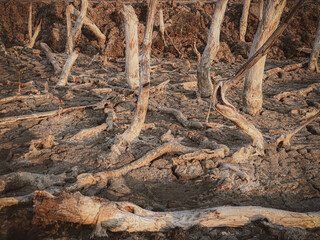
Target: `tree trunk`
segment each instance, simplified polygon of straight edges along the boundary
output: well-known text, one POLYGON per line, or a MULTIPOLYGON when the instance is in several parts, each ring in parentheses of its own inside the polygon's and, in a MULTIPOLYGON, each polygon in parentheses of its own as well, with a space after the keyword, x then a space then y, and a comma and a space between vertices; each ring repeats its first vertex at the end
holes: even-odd
POLYGON ((58 199, 46 192, 39 191, 34 193, 38 196, 34 201, 35 212, 34 221, 45 225, 56 223, 58 221, 78 223, 88 225, 92 225, 96 227, 95 235, 100 236, 105 236, 107 230, 114 232, 125 231, 129 232, 150 231, 154 232, 159 231, 167 231, 176 227, 188 229, 194 226, 205 227, 236 227, 243 226, 253 221, 265 219, 274 224, 304 229, 320 227, 320 212, 312 212, 302 213, 255 206, 227 206, 210 208, 179 211, 157 212, 144 209, 130 202, 114 202, 101 198, 84 196, 79 192, 72 194, 63 192, 58 199))
POLYGON ((132 6, 128 6, 124 5, 123 7, 124 11, 123 11, 125 27, 126 50, 126 57, 125 74, 125 78, 131 89, 137 89, 139 86, 139 59, 138 52, 139 54, 138 47, 138 33, 137 29, 138 19, 136 15, 132 6))
POLYGON ((240 32, 239 30, 240 36, 240 41, 245 42, 245 38, 247 27, 247 23, 249 12, 250 4, 251 0, 244 0, 242 14, 240 21, 240 32))
POLYGON ((29 7, 29 11, 28 28, 29 42, 28 46, 29 48, 33 48, 34 45, 37 37, 41 29, 41 25, 42 21, 40 21, 35 30, 34 34, 32 34, 32 3, 31 1, 29 7))
POLYGON ((80 54, 76 51, 74 51, 70 53, 63 68, 61 72, 60 78, 57 84, 57 86, 65 86, 67 84, 68 78, 69 75, 72 67, 78 57, 78 54, 80 54))
POLYGON ((210 77, 210 66, 217 53, 219 48, 220 34, 220 30, 221 26, 224 16, 228 0, 218 0, 216 5, 215 10, 210 29, 208 36, 208 40, 207 44, 197 68, 198 89, 200 93, 201 97, 211 97, 213 90, 213 86, 210 77))
POLYGON ((320 50, 320 15, 319 17, 319 21, 318 26, 314 43, 313 48, 311 53, 310 58, 308 69, 313 72, 313 71, 317 70, 317 72, 319 72, 318 63, 319 54, 320 50))
MULTIPOLYGON (((264 67, 266 58, 266 54, 249 70, 245 80, 244 93, 243 102, 245 110, 251 115, 255 115, 259 114, 262 110, 263 95, 262 94, 262 82, 264 71, 264 67)), ((286 0, 268 0, 267 6, 262 21, 260 22, 250 51, 249 58, 254 55, 256 51, 260 48, 271 35, 277 27, 279 23, 282 12, 286 4, 286 0)))

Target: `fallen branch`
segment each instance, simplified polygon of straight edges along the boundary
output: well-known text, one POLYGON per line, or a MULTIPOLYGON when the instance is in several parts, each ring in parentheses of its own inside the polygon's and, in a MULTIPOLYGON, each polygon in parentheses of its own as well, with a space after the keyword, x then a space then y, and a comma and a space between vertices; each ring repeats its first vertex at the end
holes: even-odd
POLYGON ((194 150, 194 148, 187 147, 174 140, 172 140, 152 150, 139 159, 125 166, 118 169, 101 172, 93 174, 89 173, 80 174, 77 178, 78 179, 76 185, 72 186, 71 189, 77 189, 85 187, 89 185, 106 182, 108 178, 117 177, 122 176, 135 169, 142 168, 140 167, 147 166, 152 161, 166 153, 171 152, 178 152, 185 153, 190 152, 194 150))
POLYGON ((46 43, 40 43, 40 46, 45 53, 47 58, 48 58, 49 61, 52 65, 54 69, 56 75, 57 74, 61 72, 61 70, 60 63, 56 60, 50 49, 46 43))
POLYGON ((307 120, 307 121, 297 128, 284 135, 282 135, 278 138, 276 142, 276 146, 280 147, 283 146, 290 146, 290 140, 292 136, 298 132, 303 128, 315 120, 320 116, 320 111, 312 117, 307 120))
POLYGON ((263 80, 271 76, 272 75, 282 72, 287 72, 295 70, 299 68, 303 68, 303 67, 307 66, 308 62, 306 60, 305 62, 294 64, 289 65, 283 68, 277 67, 269 70, 265 72, 263 79, 263 80))
POLYGON ((221 147, 213 150, 211 149, 203 149, 197 150, 193 152, 184 154, 176 158, 173 158, 172 161, 176 164, 180 162, 187 161, 199 161, 206 160, 214 158, 225 158, 226 154, 225 153, 225 148, 221 147))
POLYGON ((316 89, 320 88, 320 84, 319 83, 315 83, 306 88, 290 92, 283 92, 279 94, 274 96, 273 98, 277 100, 280 100, 287 97, 291 96, 295 96, 300 97, 305 96, 309 93, 316 89))
POLYGON ((33 120, 41 118, 44 118, 53 117, 60 114, 65 113, 76 110, 80 110, 84 109, 88 107, 93 107, 90 105, 86 106, 81 106, 66 108, 58 110, 49 111, 47 112, 36 113, 25 115, 16 116, 10 117, 0 118, 0 126, 3 125, 11 124, 15 123, 19 121, 29 120, 33 120))
POLYGON ((148 231, 166 231, 177 227, 188 229, 194 226, 205 227, 238 227, 246 225, 253 221, 266 218, 272 223, 289 227, 294 227, 303 229, 320 227, 320 212, 313 212, 301 213, 269 208, 253 206, 229 206, 169 212, 157 212, 146 210, 130 202, 113 202, 101 198, 84 196, 79 192, 72 194, 66 193, 62 193, 59 198, 55 198, 51 195, 50 197, 43 196, 42 192, 36 192, 37 196, 34 201, 34 222, 38 222, 45 225, 52 224, 58 221, 78 223, 86 225, 92 225, 96 227, 95 235, 100 236, 105 236, 106 230, 114 232, 123 231, 131 232, 148 231))
POLYGON ((17 101, 23 101, 31 99, 33 100, 44 99, 50 99, 54 96, 51 94, 46 94, 42 95, 20 95, 12 96, 1 99, 0 100, 0 105, 3 104, 4 104, 17 101))
POLYGON ((0 210, 5 207, 9 207, 15 205, 27 203, 31 203, 35 196, 36 195, 32 193, 24 196, 10 197, 0 198, 0 210))
POLYGON ((98 126, 86 129, 83 129, 78 133, 69 139, 69 141, 78 142, 85 138, 91 137, 99 134, 103 131, 107 129, 108 125, 105 123, 102 124, 98 126))

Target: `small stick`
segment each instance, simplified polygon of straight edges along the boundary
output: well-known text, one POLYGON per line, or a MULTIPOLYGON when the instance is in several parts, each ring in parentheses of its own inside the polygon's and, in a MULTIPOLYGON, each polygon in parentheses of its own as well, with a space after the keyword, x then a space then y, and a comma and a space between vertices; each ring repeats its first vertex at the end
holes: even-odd
POLYGON ((290 146, 290 140, 292 136, 298 132, 303 128, 315 120, 320 116, 320 111, 312 117, 307 120, 307 121, 297 128, 288 133, 284 135, 282 135, 278 138, 276 142, 276 146, 280 147, 283 146, 290 146))
POLYGON ((195 40, 193 43, 193 49, 195 53, 197 56, 197 63, 199 64, 200 63, 201 55, 198 50, 196 44, 195 40))
POLYGON ((177 52, 179 55, 180 57, 181 53, 179 50, 178 50, 173 41, 165 29, 165 33, 169 39, 174 48, 177 52))

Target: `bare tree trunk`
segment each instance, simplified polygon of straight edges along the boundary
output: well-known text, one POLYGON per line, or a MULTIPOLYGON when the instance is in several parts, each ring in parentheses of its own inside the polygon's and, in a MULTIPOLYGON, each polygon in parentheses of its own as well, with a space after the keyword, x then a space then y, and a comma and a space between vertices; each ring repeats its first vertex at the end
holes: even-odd
MULTIPOLYGON (((266 58, 266 54, 249 70, 245 80, 244 93, 243 101, 244 107, 247 112, 252 115, 256 115, 260 113, 262 109, 263 96, 262 93, 262 82, 264 71, 264 67, 266 58)), ((256 51, 260 48, 271 35, 277 27, 279 23, 282 12, 286 4, 286 0, 268 0, 267 6, 262 21, 260 22, 250 51, 249 58, 254 55, 256 51)))
POLYGON ((138 33, 137 29, 138 19, 136 15, 132 6, 123 5, 124 12, 123 10, 125 28, 126 50, 126 59, 125 74, 125 78, 131 89, 137 89, 139 86, 139 59, 138 52, 139 54, 138 47, 138 33))
POLYGON ((61 72, 60 78, 57 84, 57 86, 65 86, 67 84, 68 78, 69 75, 72 67, 78 57, 78 54, 80 54, 76 51, 74 51, 69 54, 69 55, 61 72))
POLYGON ((162 6, 159 11, 159 21, 160 33, 163 41, 165 45, 166 47, 167 45, 167 44, 165 40, 165 29, 163 15, 163 13, 162 6))
POLYGON ((210 77, 210 66, 218 51, 220 43, 220 30, 221 26, 224 16, 228 0, 218 0, 216 5, 215 10, 210 29, 208 36, 208 41, 205 49, 203 53, 199 65, 198 63, 197 71, 198 89, 200 93, 201 97, 211 97, 213 90, 213 86, 210 77))
POLYGON ((35 30, 34 34, 32 34, 32 2, 30 2, 29 9, 29 13, 28 28, 29 42, 28 46, 29 48, 33 48, 34 45, 37 37, 41 29, 41 25, 42 21, 40 21, 35 30))
POLYGON ((309 212, 305 213, 293 212, 283 210, 253 206, 227 206, 210 208, 179 211, 157 212, 144 209, 130 202, 114 202, 101 198, 84 196, 79 192, 72 194, 64 192, 57 198, 47 192, 39 191, 34 193, 38 196, 34 201, 35 213, 34 222, 38 222, 45 225, 52 224, 58 221, 78 223, 96 226, 95 234, 98 236, 106 236, 106 229, 113 232, 124 231, 130 232, 149 231, 167 231, 176 227, 188 229, 194 226, 205 227, 220 227, 222 226, 235 227, 243 226, 255 220, 264 219, 274 224, 304 229, 320 227, 320 212, 309 212))
POLYGON ((245 38, 247 27, 247 23, 249 12, 250 4, 251 0, 244 0, 242 14, 240 21, 240 32, 239 30, 240 37, 240 41, 245 42, 245 38))
POLYGON ((259 0, 259 22, 262 20, 264 11, 264 0, 259 0))
POLYGON ((53 54, 50 49, 46 43, 40 43, 40 46, 41 48, 45 53, 47 57, 49 62, 51 63, 54 69, 56 75, 57 74, 61 72, 61 70, 60 63, 56 60, 53 54))
POLYGON ((66 53, 68 54, 72 52, 74 48, 74 42, 80 34, 83 23, 86 16, 88 5, 88 0, 82 0, 81 9, 80 13, 72 30, 71 29, 71 19, 70 14, 72 10, 72 7, 68 7, 66 11, 67 25, 67 40, 66 53))
POLYGON ((319 72, 318 63, 319 54, 320 50, 320 14, 319 16, 319 21, 318 26, 314 43, 312 51, 310 57, 308 69, 313 72, 313 71, 317 70, 315 71, 319 72))
MULTIPOLYGON (((89 18, 85 17, 84 20, 83 24, 89 28, 95 35, 98 39, 99 43, 99 47, 100 45, 101 49, 104 45, 106 38, 106 37, 100 30, 89 18)), ((73 5, 69 5, 69 12, 76 16, 77 17, 79 17, 80 13, 73 5)))

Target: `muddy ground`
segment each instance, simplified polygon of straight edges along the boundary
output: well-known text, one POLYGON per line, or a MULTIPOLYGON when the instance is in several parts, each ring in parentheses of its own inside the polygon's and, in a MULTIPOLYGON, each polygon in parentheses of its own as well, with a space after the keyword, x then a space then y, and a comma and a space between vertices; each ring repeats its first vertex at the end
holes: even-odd
MULTIPOLYGON (((189 135, 196 132, 230 148, 230 154, 224 158, 216 158, 200 161, 176 162, 177 154, 166 154, 155 160, 148 166, 134 170, 121 177, 110 179, 107 186, 102 189, 94 186, 81 192, 85 195, 102 197, 115 201, 130 201, 144 208, 157 211, 192 209, 227 205, 238 206, 261 206, 300 212, 320 211, 320 119, 316 120, 291 138, 291 147, 276 149, 270 144, 266 148, 264 157, 255 156, 238 158, 233 155, 236 151, 251 144, 251 139, 215 111, 210 114, 209 122, 216 123, 217 127, 202 129, 191 129, 182 125, 173 116, 159 112, 150 107, 146 119, 146 126, 131 147, 131 151, 121 157, 121 161, 109 166, 106 158, 117 134, 121 134, 130 124, 134 113, 137 95, 129 90, 124 78, 124 65, 123 24, 119 4, 101 3, 93 4, 88 15, 107 36, 107 47, 103 54, 107 54, 109 62, 103 66, 103 56, 99 55, 93 59, 94 55, 102 52, 92 34, 84 28, 83 35, 78 44, 81 53, 72 70, 73 79, 66 88, 55 88, 57 79, 43 52, 39 48, 39 41, 47 42, 62 64, 66 58, 64 52, 65 40, 64 3, 53 4, 37 3, 34 11, 38 19, 43 18, 44 26, 34 50, 24 49, 21 56, 25 69, 21 75, 21 95, 48 95, 45 99, 29 98, 25 100, 0 104, 0 176, 21 171, 43 174, 70 174, 68 182, 54 188, 63 189, 75 182, 77 173, 97 172, 122 166, 137 159, 163 143, 160 139, 168 130, 185 145, 199 147, 197 143, 190 140, 189 135), (114 129, 77 141, 71 141, 73 136, 81 130, 103 124, 106 119, 105 108, 112 108, 117 116, 114 129), (2 118, 69 108, 76 106, 87 106, 83 109, 76 110, 51 117, 2 124, 2 118), (54 136, 54 144, 47 146, 31 144, 35 140, 50 136, 54 136), (241 178, 236 172, 224 167, 225 162, 248 174, 250 180, 241 178), (110 88, 106 93, 95 93, 100 88, 110 88)), ((207 34, 214 8, 212 3, 200 4, 179 4, 172 8, 167 4, 164 10, 167 30, 180 53, 176 51, 167 38, 167 48, 155 31, 151 67, 151 87, 169 80, 168 86, 163 90, 150 93, 150 100, 162 106, 174 108, 180 111, 190 120, 205 121, 209 107, 209 99, 198 100, 196 93, 196 56, 192 49, 193 40, 197 43, 200 53, 204 48, 207 34)), ((305 67, 292 71, 272 75, 264 81, 264 98, 263 111, 260 115, 253 117, 241 111, 243 83, 231 89, 227 96, 246 118, 262 131, 267 143, 271 143, 282 134, 296 127, 320 109, 319 87, 303 96, 291 96, 278 101, 273 97, 281 92, 300 90, 320 81, 320 73, 310 73, 305 67)), ((186 230, 178 228, 162 233, 111 233, 103 239, 300 239, 320 239, 319 229, 301 230, 266 224, 261 220, 239 228, 202 228, 196 227, 186 230)), ((59 222, 49 226, 34 224, 32 203, 0 209, 0 239, 89 239, 94 227, 59 222)), ((7 47, 8 56, 0 56, 0 99, 18 94, 18 73, 14 66, 17 60, 16 54, 27 39, 27 5, 10 0, 0 4, 1 37, 7 47)), ((317 6, 312 2, 300 11, 289 28, 271 50, 266 65, 266 70, 308 60, 305 49, 312 48, 317 22, 317 6)), ((222 77, 232 76, 246 60, 258 21, 255 11, 257 3, 253 3, 246 43, 238 43, 238 31, 241 6, 239 2, 230 2, 221 34, 222 47, 212 68, 222 77)), ((1 197, 20 196, 29 194, 37 189, 31 186, 18 186, 7 191, 1 189, 1 197)), ((134 3, 140 22, 140 39, 142 39, 146 8, 142 3, 134 3)))

